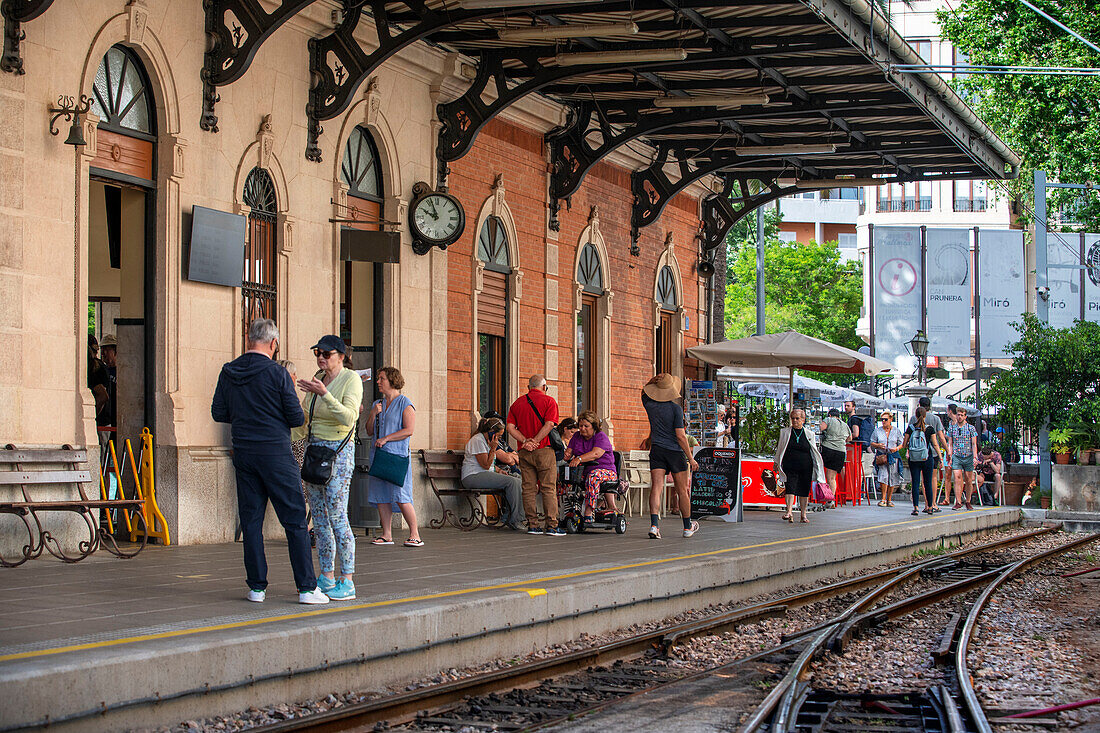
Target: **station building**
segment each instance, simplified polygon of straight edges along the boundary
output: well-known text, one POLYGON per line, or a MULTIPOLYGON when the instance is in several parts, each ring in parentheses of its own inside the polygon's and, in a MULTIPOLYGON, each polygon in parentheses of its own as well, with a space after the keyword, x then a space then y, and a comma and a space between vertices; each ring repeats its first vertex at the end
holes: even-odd
MULTIPOLYGON (((636 448, 645 436, 638 389, 657 370, 688 379, 705 374, 684 349, 717 336, 711 324, 723 322, 720 248, 731 225, 757 207, 798 191, 950 178, 1011 177, 1019 160, 935 74, 893 71, 920 58, 865 0, 752 0, 687 4, 662 0, 471 0, 369 3, 328 0, 13 0, 0 5, 5 24, 0 97, 0 438, 16 446, 98 446, 96 403, 88 384, 88 334, 118 339, 116 440, 134 439, 146 425, 153 432, 158 501, 176 543, 224 542, 232 539, 237 514, 227 428, 210 420, 210 400, 221 365, 242 353, 247 322, 271 316, 281 329, 281 354, 308 375, 315 365, 308 348, 324 333, 339 333, 351 345, 357 368, 398 367, 418 413, 412 448, 460 449, 485 410, 505 410, 533 373, 544 373, 564 415, 590 408, 606 418, 617 449, 636 448), (244 217, 244 259, 222 267, 191 235, 209 212, 244 217), (414 231, 410 210, 432 191, 451 195, 466 224, 438 247, 414 231)), ((431 516, 426 485, 415 496, 423 522, 431 516)))
MULTIPOLYGON (((701 182, 674 199, 658 223, 639 232, 636 254, 630 254, 630 171, 650 163, 646 145, 620 150, 596 165, 550 229, 545 134, 565 121, 565 108, 538 94, 524 97, 484 127, 465 156, 453 163, 445 182, 465 209, 465 230, 449 248, 414 254, 407 218, 414 183, 438 181, 436 104, 465 92, 473 67, 445 49, 418 42, 389 59, 359 89, 343 115, 325 122, 314 160, 307 159, 308 41, 332 31, 341 3, 309 3, 266 39, 239 80, 217 88, 217 132, 202 129, 204 51, 207 47, 203 2, 61 0, 19 26, 26 35, 17 48, 21 72, 0 72, 0 380, 0 437, 17 446, 97 445, 96 405, 88 386, 87 333, 118 337, 117 436, 134 440, 144 425, 155 435, 157 497, 175 542, 186 544, 232 540, 236 509, 228 430, 210 419, 210 401, 221 365, 242 353, 247 323, 256 316, 273 317, 281 331, 279 356, 296 362, 300 375, 315 369, 309 349, 322 334, 339 332, 352 347, 356 368, 398 367, 418 414, 412 448, 462 448, 482 411, 506 409, 533 373, 544 373, 564 416, 588 407, 608 418, 616 443, 635 448, 644 436, 637 394, 645 380, 659 369, 685 376, 683 350, 708 338, 707 280, 698 274, 701 182), (227 287, 188 279, 191 226, 195 206, 247 216, 243 287, 227 287), (348 228, 396 231, 401 243, 394 254, 355 261, 340 245, 348 228), (51 110, 83 96, 92 101, 75 132, 63 116, 51 132, 51 110), (66 144, 66 134, 82 132, 85 145, 66 144)), ((360 40, 366 49, 376 44, 364 22, 360 40)), ((416 503, 428 509, 423 486, 416 503)))

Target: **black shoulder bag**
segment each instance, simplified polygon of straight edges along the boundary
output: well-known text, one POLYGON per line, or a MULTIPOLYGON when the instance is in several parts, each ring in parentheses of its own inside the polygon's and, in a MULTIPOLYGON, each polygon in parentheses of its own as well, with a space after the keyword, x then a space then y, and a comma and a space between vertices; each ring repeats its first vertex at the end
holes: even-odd
POLYGON ((315 393, 310 405, 309 420, 309 426, 307 434, 307 445, 300 474, 305 482, 320 486, 326 485, 331 478, 334 463, 339 452, 344 449, 350 439, 356 432, 358 420, 336 450, 311 442, 312 430, 312 419, 317 396, 315 393))
MULTIPOLYGON (((560 434, 556 426, 550 430, 548 437, 550 446, 554 451, 558 461, 564 460, 565 447, 560 434)), ((526 398, 530 406, 542 424, 546 422, 528 394, 526 398)))

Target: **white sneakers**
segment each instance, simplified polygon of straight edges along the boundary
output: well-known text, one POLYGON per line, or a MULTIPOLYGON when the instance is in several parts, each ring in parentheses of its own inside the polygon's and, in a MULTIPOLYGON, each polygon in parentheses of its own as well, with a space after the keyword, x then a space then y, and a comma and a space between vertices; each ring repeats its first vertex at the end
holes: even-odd
POLYGON ((316 588, 311 591, 303 593, 299 593, 298 598, 298 602, 301 604, 313 605, 318 604, 326 604, 330 602, 329 597, 318 588, 316 588))
MULTIPOLYGON (((298 602, 301 604, 313 605, 318 604, 325 604, 330 602, 329 597, 318 588, 316 588, 310 592, 298 594, 298 602)), ((263 603, 266 598, 266 590, 252 590, 250 589, 247 596, 247 601, 258 603, 263 603)))
POLYGON ((692 537, 700 528, 699 522, 695 520, 691 520, 690 527, 683 530, 683 537, 688 538, 692 537))

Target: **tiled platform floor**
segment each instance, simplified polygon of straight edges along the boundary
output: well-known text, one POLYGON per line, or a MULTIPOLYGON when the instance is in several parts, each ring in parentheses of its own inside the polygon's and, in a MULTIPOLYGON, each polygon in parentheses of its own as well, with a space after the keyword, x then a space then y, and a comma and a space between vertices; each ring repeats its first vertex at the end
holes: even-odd
MULTIPOLYGON (((270 582, 266 604, 246 603, 241 545, 173 547, 150 546, 134 560, 120 560, 102 551, 75 566, 43 557, 13 569, 0 569, 0 663, 138 641, 292 622, 305 610, 362 617, 404 605, 423 608, 442 599, 530 586, 557 587, 581 577, 686 563, 710 556, 723 556, 823 538, 874 533, 888 526, 932 524, 968 513, 947 511, 933 517, 911 517, 909 507, 899 503, 896 508, 846 507, 811 515, 811 524, 789 524, 779 519, 779 512, 746 511, 746 522, 735 524, 709 518, 694 539, 681 538, 678 518, 668 518, 662 523, 663 541, 648 540, 644 520, 634 519, 624 536, 602 531, 557 538, 484 528, 466 534, 450 529, 422 531, 427 546, 415 549, 397 545, 377 548, 360 536, 357 549, 356 601, 309 607, 297 605, 284 541, 275 538, 267 544, 270 582)), ((1007 510, 977 509, 976 513, 1007 510)))

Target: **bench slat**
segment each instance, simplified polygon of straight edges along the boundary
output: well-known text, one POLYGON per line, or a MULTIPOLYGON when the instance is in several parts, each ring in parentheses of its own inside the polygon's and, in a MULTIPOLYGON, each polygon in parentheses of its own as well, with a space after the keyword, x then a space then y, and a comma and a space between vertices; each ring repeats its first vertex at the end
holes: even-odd
POLYGON ((91 482, 91 473, 86 470, 74 471, 54 470, 46 470, 42 471, 0 471, 0 485, 37 484, 86 483, 91 482))
POLYGON ((426 471, 429 478, 450 479, 460 479, 461 475, 461 470, 457 467, 439 467, 432 465, 427 465, 426 471))
POLYGON ((0 462, 36 463, 77 462, 87 462, 87 451, 83 449, 73 450, 54 449, 44 450, 17 450, 0 449, 0 462))

